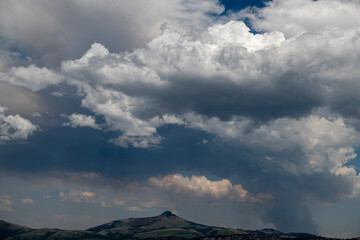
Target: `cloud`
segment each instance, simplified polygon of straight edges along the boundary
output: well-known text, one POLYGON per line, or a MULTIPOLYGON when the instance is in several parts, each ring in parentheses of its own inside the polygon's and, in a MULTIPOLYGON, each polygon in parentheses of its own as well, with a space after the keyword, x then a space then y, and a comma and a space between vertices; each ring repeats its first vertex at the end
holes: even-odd
POLYGON ((145 211, 143 209, 135 206, 131 206, 123 208, 128 211, 135 212, 140 212, 145 211))
POLYGON ((63 81, 62 76, 45 67, 41 68, 37 67, 34 65, 30 65, 26 67, 13 67, 4 73, 0 72, 0 81, 27 88, 33 91, 37 91, 47 87, 47 86, 58 84, 63 81))
POLYGON ((228 179, 224 179, 217 181, 213 181, 209 180, 204 176, 192 176, 191 178, 182 176, 181 174, 174 174, 170 175, 167 175, 163 177, 152 177, 148 179, 149 184, 164 191, 171 192, 181 195, 185 196, 202 197, 208 197, 216 200, 223 199, 229 199, 236 202, 243 202, 250 203, 261 202, 272 199, 272 196, 268 194, 259 194, 258 196, 254 196, 243 188, 241 184, 233 185, 228 179))
POLYGON ((57 92, 53 92, 50 94, 57 97, 61 97, 65 95, 66 93, 62 91, 55 91, 57 92))
POLYGON ((360 72, 354 64, 357 58, 358 41, 354 41, 358 36, 355 29, 324 31, 296 36, 290 39, 285 39, 282 33, 277 31, 258 34, 251 33, 249 28, 241 21, 230 21, 223 24, 214 24, 196 35, 188 35, 169 29, 164 30, 162 34, 150 41, 147 48, 136 49, 131 52, 110 53, 103 45, 96 43, 79 59, 64 61, 61 68, 63 77, 67 79, 69 84, 77 86, 82 98, 82 106, 105 118, 108 127, 122 131, 123 135, 110 141, 122 147, 152 147, 160 144, 161 138, 157 133, 157 128, 170 123, 165 120, 165 116, 173 116, 181 122, 182 115, 191 112, 210 117, 217 117, 223 120, 229 120, 235 116, 244 116, 256 121, 265 121, 285 117, 297 117, 311 113, 315 108, 328 107, 334 112, 343 113, 348 117, 356 118, 356 104, 348 104, 354 95, 353 89, 358 85, 356 79, 360 72), (344 91, 351 91, 346 96, 340 93, 344 91), (346 112, 342 106, 348 105, 346 112))
POLYGON ((33 118, 40 118, 43 116, 38 112, 34 112, 32 115, 33 118))
POLYGON ((228 142, 236 142, 235 145, 245 146, 261 152, 266 152, 274 154, 274 156, 265 155, 263 159, 267 161, 276 161, 275 156, 280 153, 295 148, 300 149, 305 155, 303 155, 300 163, 292 162, 298 166, 286 165, 286 160, 280 160, 278 166, 280 171, 285 171, 296 175, 327 171, 340 174, 345 164, 356 157, 354 146, 359 145, 360 141, 359 133, 351 126, 345 124, 344 119, 340 117, 325 117, 314 114, 309 116, 298 119, 286 118, 280 118, 258 126, 252 126, 252 122, 246 118, 235 118, 231 121, 222 121, 217 118, 205 118, 191 114, 186 118, 190 128, 199 128, 202 130, 213 134, 228 142))
POLYGON ((15 115, 5 115, 5 111, 8 109, 5 107, 0 106, 0 143, 4 143, 8 141, 17 140, 25 140, 37 130, 38 128, 37 126, 33 124, 28 120, 23 118, 17 114, 15 115))
MULTIPOLYGON (((63 74, 68 76, 70 84, 75 84, 83 95, 82 106, 87 108, 104 117, 109 126, 126 132, 117 142, 119 146, 126 146, 135 137, 151 136, 154 142, 159 142, 159 137, 155 129, 169 123, 164 120, 165 115, 175 116, 181 123, 183 115, 191 112, 209 117, 217 117, 222 120, 230 120, 234 116, 248 117, 252 120, 262 122, 285 117, 298 117, 309 114, 315 109, 326 106, 333 112, 344 113, 342 106, 355 98, 339 94, 343 91, 353 91, 348 86, 357 87, 358 68, 354 64, 357 58, 358 41, 354 41, 358 36, 355 29, 318 32, 314 34, 306 34, 286 40, 280 32, 253 34, 243 22, 230 21, 224 24, 215 24, 197 36, 183 36, 174 31, 166 30, 163 34, 149 42, 148 48, 137 49, 132 52, 111 53, 100 44, 94 44, 82 58, 63 62, 62 67, 63 74), (240 33, 232 37, 235 28, 240 33)), ((351 104, 347 107, 353 109, 352 117, 356 116, 356 104, 351 104)), ((348 108, 346 117, 350 117, 351 112, 348 108)))
MULTIPOLYGON (((180 41, 180 35, 167 29, 163 34, 149 43, 149 49, 144 50, 140 49, 132 53, 110 54, 108 50, 99 44, 93 44, 91 48, 82 58, 72 61, 63 62, 62 67, 63 73, 69 77, 71 84, 76 84, 85 96, 81 104, 102 116, 103 114, 109 126, 125 131, 124 135, 111 141, 119 146, 126 147, 130 145, 137 147, 147 147, 158 145, 161 139, 156 132, 156 128, 165 124, 174 123, 181 124, 182 120, 172 113, 182 113, 176 110, 177 106, 169 106, 171 109, 163 109, 159 102, 172 104, 178 102, 185 108, 191 107, 186 103, 184 104, 175 99, 162 99, 164 94, 171 96, 170 92, 179 91, 176 95, 180 97, 182 93, 187 91, 182 85, 187 86, 189 82, 185 79, 179 82, 168 79, 162 79, 164 74, 171 78, 176 77, 179 73, 171 65, 179 63, 173 61, 168 61, 163 58, 172 52, 178 52, 182 58, 189 54, 189 47, 197 48, 204 56, 199 55, 194 57, 208 58, 212 57, 208 50, 226 41, 232 44, 243 44, 251 50, 256 50, 282 41, 281 34, 267 35, 255 37, 242 22, 231 22, 226 25, 214 25, 204 34, 205 42, 207 37, 213 43, 203 43, 205 47, 194 45, 194 42, 180 41), (228 35, 235 28, 243 29, 243 39, 231 39, 215 38, 222 31, 226 31, 228 35), (150 93, 142 97, 135 97, 127 93, 126 89, 132 92, 140 92, 147 91, 150 93), (170 112, 159 117, 153 114, 164 110, 170 112), (156 66, 164 66, 163 71, 171 71, 160 73, 156 66), (251 39, 254 44, 248 47, 246 39, 251 39), (143 109, 144 104, 150 102, 155 104, 143 109), (159 51, 165 51, 156 57, 159 51), (168 121, 169 117, 176 121, 168 121), (93 66, 94 61, 98 63, 93 66), (166 49, 161 46, 168 46, 166 49), (100 83, 97 79, 102 79, 100 83), (143 62, 140 66, 139 61, 143 62)), ((175 68, 184 71, 184 77, 192 75, 191 71, 195 65, 191 62, 187 62, 190 58, 185 57, 179 64, 184 64, 175 68)), ((208 76, 215 73, 210 61, 208 68, 203 70, 203 66, 196 66, 197 72, 206 72, 208 76)), ((187 99, 191 101, 194 96, 202 93, 195 92, 187 99)), ((207 62, 209 60, 199 59, 195 62, 207 62)), ((218 52, 215 48, 213 53, 218 52)))
MULTIPOLYGON (((156 201, 146 201, 135 203, 139 205, 140 206, 129 206, 129 202, 122 200, 117 199, 113 199, 112 204, 113 202, 113 206, 119 207, 124 210, 132 212, 141 212, 145 210, 143 209, 150 208, 157 206, 160 204, 156 201)), ((133 202, 132 204, 134 204, 133 202)))
POLYGON ((113 205, 116 206, 123 206, 127 203, 125 201, 117 199, 113 199, 113 205))
POLYGON ((268 1, 265 8, 254 8, 243 10, 235 14, 238 17, 245 17, 249 18, 253 28, 259 31, 280 31, 288 37, 292 37, 305 32, 313 32, 322 31, 335 28, 342 29, 353 29, 359 26, 355 23, 360 21, 359 13, 360 5, 358 1, 354 0, 348 0, 344 1, 338 0, 320 0, 316 1, 310 0, 296 0, 292 1, 282 0, 277 0, 273 1, 268 1))
POLYGON ((144 201, 139 203, 141 207, 148 208, 152 208, 159 205, 159 202, 153 200, 151 201, 144 201))
POLYGON ((2 106, 7 106, 11 112, 11 114, 17 113, 21 115, 30 116, 35 112, 43 113, 48 109, 48 105, 43 98, 36 93, 29 90, 25 88, 5 83, 0 81, 0 101, 2 106))
POLYGON ((82 114, 79 114, 75 113, 68 116, 66 117, 68 118, 70 122, 69 123, 65 123, 65 125, 69 125, 72 127, 90 127, 96 129, 100 129, 100 128, 96 123, 96 121, 94 117, 82 114))
POLYGON ((124 148, 128 148, 130 146, 129 145, 136 148, 148 148, 157 147, 160 143, 162 138, 161 137, 157 135, 147 136, 124 136, 124 135, 114 139, 110 139, 109 142, 124 148))
POLYGON ((71 191, 65 192, 60 192, 59 195, 61 201, 68 201, 78 203, 89 203, 98 205, 102 207, 110 207, 111 203, 107 201, 106 201, 104 197, 97 194, 97 193, 89 191, 84 191, 73 189, 69 190, 71 191))
MULTIPOLYGON (((247 18, 252 30, 242 21, 224 21, 205 13, 219 14, 222 10, 217 1, 203 1, 196 3, 177 1, 170 6, 161 2, 140 4, 136 1, 122 3, 107 1, 108 5, 91 1, 78 3, 55 3, 47 5, 42 1, 15 3, 4 1, 7 11, 0 15, 3 39, 6 43, 18 41, 18 48, 30 56, 29 49, 35 49, 31 56, 38 62, 27 67, 10 67, 10 52, 3 53, 1 81, 35 91, 42 91, 54 84, 65 83, 77 88, 81 106, 90 111, 91 115, 74 114, 69 116, 71 125, 98 127, 94 116, 104 118, 103 130, 117 132, 107 141, 124 148, 158 148, 165 139, 159 130, 170 124, 207 133, 206 139, 212 138, 205 147, 224 144, 235 153, 220 164, 218 159, 200 169, 221 177, 222 181, 212 181, 203 176, 185 177, 181 175, 169 175, 151 178, 149 182, 154 188, 161 189, 167 194, 186 195, 198 199, 207 197, 213 200, 227 200, 235 204, 262 203, 262 208, 254 210, 262 219, 285 231, 317 231, 307 204, 308 199, 317 201, 336 202, 349 197, 358 197, 360 192, 359 173, 348 163, 355 159, 360 137, 359 57, 360 53, 359 16, 359 2, 350 0, 343 1, 277 0, 268 2, 264 9, 250 8, 227 18, 247 18), (114 38, 102 32, 108 22, 119 23, 114 38), (89 16, 98 16, 99 25, 87 24, 93 31, 78 31, 83 22, 92 22, 89 16), (33 6, 21 20, 14 21, 22 12, 22 4, 33 6), (246 182, 245 186, 233 184, 227 179, 234 175, 246 182), (124 17, 131 20, 132 29, 124 29, 124 17), (49 61, 54 68, 39 67, 49 61), (155 4, 154 11, 148 11, 148 4, 155 4), (13 32, 22 23, 20 34, 13 32), (32 14, 42 8, 40 16, 32 14), (71 9, 63 11, 49 11, 53 9, 71 9), (88 35, 97 34, 99 40, 88 35), (80 11, 93 13, 88 16, 80 11), (131 13, 129 18, 123 9, 131 13), (43 41, 34 41, 39 36, 43 41), (124 41, 118 41, 120 34, 124 41), (39 31, 34 33, 34 25, 39 31), (230 167, 225 172, 223 166, 230 167), (66 42, 75 42, 71 46, 66 42), (135 8, 139 11, 128 11, 135 8)), ((61 194, 63 199, 107 205, 99 196, 76 190, 61 194)), ((3 127, 4 137, 12 138, 13 131, 3 127)), ((26 138, 36 129, 25 131, 22 138, 26 138)), ((0 121, 5 122, 6 116, 0 112, 0 121)), ((169 163, 168 172, 174 166, 169 163)))
POLYGON ((11 201, 9 196, 7 195, 4 195, 0 196, 0 211, 11 212, 13 211, 12 205, 13 207, 13 201, 11 201))
POLYGON ((24 199, 22 199, 22 203, 27 205, 31 205, 35 203, 34 202, 32 199, 28 198, 24 199))
POLYGON ((165 0, 151 0, 146 2, 139 0, 128 0, 119 2, 114 0, 108 0, 99 2, 95 0, 89 0, 77 2, 59 2, 55 0, 47 1, 42 0, 15 2, 7 0, 0 3, 0 22, 2 46, 8 49, 16 47, 23 55, 31 57, 33 61, 42 65, 53 66, 58 64, 64 59, 78 58, 93 42, 100 42, 108 46, 116 52, 144 46, 145 42, 157 35, 160 31, 160 26, 165 23, 170 27, 181 29, 184 33, 203 28, 213 21, 211 14, 220 14, 224 9, 217 0, 208 0, 197 2, 192 2, 176 0, 170 4, 165 0), (112 27, 116 26, 116 32, 112 27))

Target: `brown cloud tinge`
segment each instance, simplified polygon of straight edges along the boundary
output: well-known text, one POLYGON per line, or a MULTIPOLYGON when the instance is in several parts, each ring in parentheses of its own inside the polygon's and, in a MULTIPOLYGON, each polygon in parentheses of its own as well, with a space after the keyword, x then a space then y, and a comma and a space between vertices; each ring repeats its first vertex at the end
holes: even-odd
POLYGON ((13 207, 12 207, 14 203, 12 202, 14 201, 11 201, 9 196, 7 195, 3 195, 1 196, 0 197, 0 211, 11 212, 13 211, 13 207))
POLYGON ((12 85, 0 81, 0 101, 1 105, 6 106, 9 110, 9 114, 18 114, 27 116, 31 116, 35 112, 43 112, 47 111, 47 105, 45 101, 38 94, 31 91, 25 88, 12 85))
POLYGON ((25 204, 29 204, 30 205, 34 204, 34 201, 33 200, 29 198, 24 198, 26 199, 22 199, 22 203, 25 204))
POLYGON ((224 179, 217 181, 213 181, 209 180, 204 176, 192 176, 191 178, 182 176, 181 174, 173 174, 171 175, 167 175, 163 177, 153 177, 148 180, 149 184, 157 188, 165 191, 174 193, 185 196, 192 197, 207 197, 211 198, 215 200, 225 200, 227 199, 236 202, 241 202, 249 204, 252 203, 260 203, 267 200, 272 200, 273 198, 271 194, 267 194, 261 193, 255 196, 243 188, 241 184, 233 185, 228 179, 224 179))

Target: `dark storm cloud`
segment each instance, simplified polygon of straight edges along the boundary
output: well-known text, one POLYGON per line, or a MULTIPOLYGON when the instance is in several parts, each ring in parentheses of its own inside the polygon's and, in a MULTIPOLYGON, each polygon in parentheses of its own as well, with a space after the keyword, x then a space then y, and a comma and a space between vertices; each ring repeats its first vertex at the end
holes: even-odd
POLYGON ((290 72, 278 77, 272 84, 264 83, 245 83, 240 86, 231 80, 222 78, 221 76, 204 79, 201 77, 178 77, 182 80, 175 79, 171 79, 168 87, 163 91, 158 91, 154 94, 145 96, 149 97, 150 102, 155 101, 155 107, 160 109, 154 113, 163 112, 168 112, 178 114, 182 114, 190 111, 194 111, 202 115, 209 117, 216 117, 226 121, 230 120, 235 116, 246 116, 260 122, 265 122, 269 120, 284 117, 298 117, 309 114, 313 108, 321 106, 323 102, 322 94, 322 90, 318 84, 301 76, 300 74, 290 72))

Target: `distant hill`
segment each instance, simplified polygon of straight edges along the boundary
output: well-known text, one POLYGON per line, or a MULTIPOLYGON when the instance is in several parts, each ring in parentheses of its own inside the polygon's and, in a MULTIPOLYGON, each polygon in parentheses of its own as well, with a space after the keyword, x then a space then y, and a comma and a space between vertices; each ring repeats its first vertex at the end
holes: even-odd
POLYGON ((95 232, 115 239, 134 238, 140 239, 153 238, 164 238, 171 237, 187 239, 193 239, 207 236, 209 237, 247 234, 245 232, 240 230, 225 228, 208 226, 191 222, 183 219, 168 211, 158 216, 143 218, 130 218, 114 221, 95 227, 88 229, 88 231, 95 232))
POLYGON ((99 240, 110 239, 102 235, 87 231, 71 230, 49 229, 46 228, 42 229, 34 229, 13 224, 0 220, 0 239, 3 240, 63 240, 67 239, 71 240, 80 239, 99 240))
POLYGON ((13 224, 4 221, 0 221, 0 239, 3 240, 34 240, 38 239, 45 240, 61 240, 66 239, 70 240, 81 239, 95 240, 136 239, 173 239, 216 240, 243 240, 247 239, 268 240, 303 239, 313 240, 318 239, 328 239, 305 233, 284 233, 271 229, 265 229, 253 231, 248 231, 237 229, 209 226, 196 223, 181 218, 168 211, 158 216, 142 218, 129 218, 120 220, 116 220, 105 224, 90 228, 84 231, 76 230, 44 229, 34 229, 13 224))

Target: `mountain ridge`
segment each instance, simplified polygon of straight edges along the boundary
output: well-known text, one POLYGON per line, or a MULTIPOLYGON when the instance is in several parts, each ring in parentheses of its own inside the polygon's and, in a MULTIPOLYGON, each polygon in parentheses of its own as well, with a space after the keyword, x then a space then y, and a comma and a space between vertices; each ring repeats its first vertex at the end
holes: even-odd
MULTIPOLYGON (((103 239, 112 240, 119 239, 123 240, 128 239, 136 239, 140 240, 151 239, 168 239, 221 240, 232 240, 253 239, 264 240, 306 239, 310 240, 321 239, 335 239, 317 236, 306 233, 283 233, 274 229, 248 230, 210 226, 205 225, 189 221, 177 216, 170 211, 166 211, 160 215, 152 217, 134 218, 128 218, 116 220, 96 226, 90 228, 85 230, 66 230, 46 228, 40 229, 35 229, 9 223, 0 219, 0 239, 9 240, 25 240, 30 239, 55 240, 70 239, 68 240, 79 239, 85 239, 98 240, 103 239)), ((351 238, 354 240, 360 240, 360 238, 351 238)))

